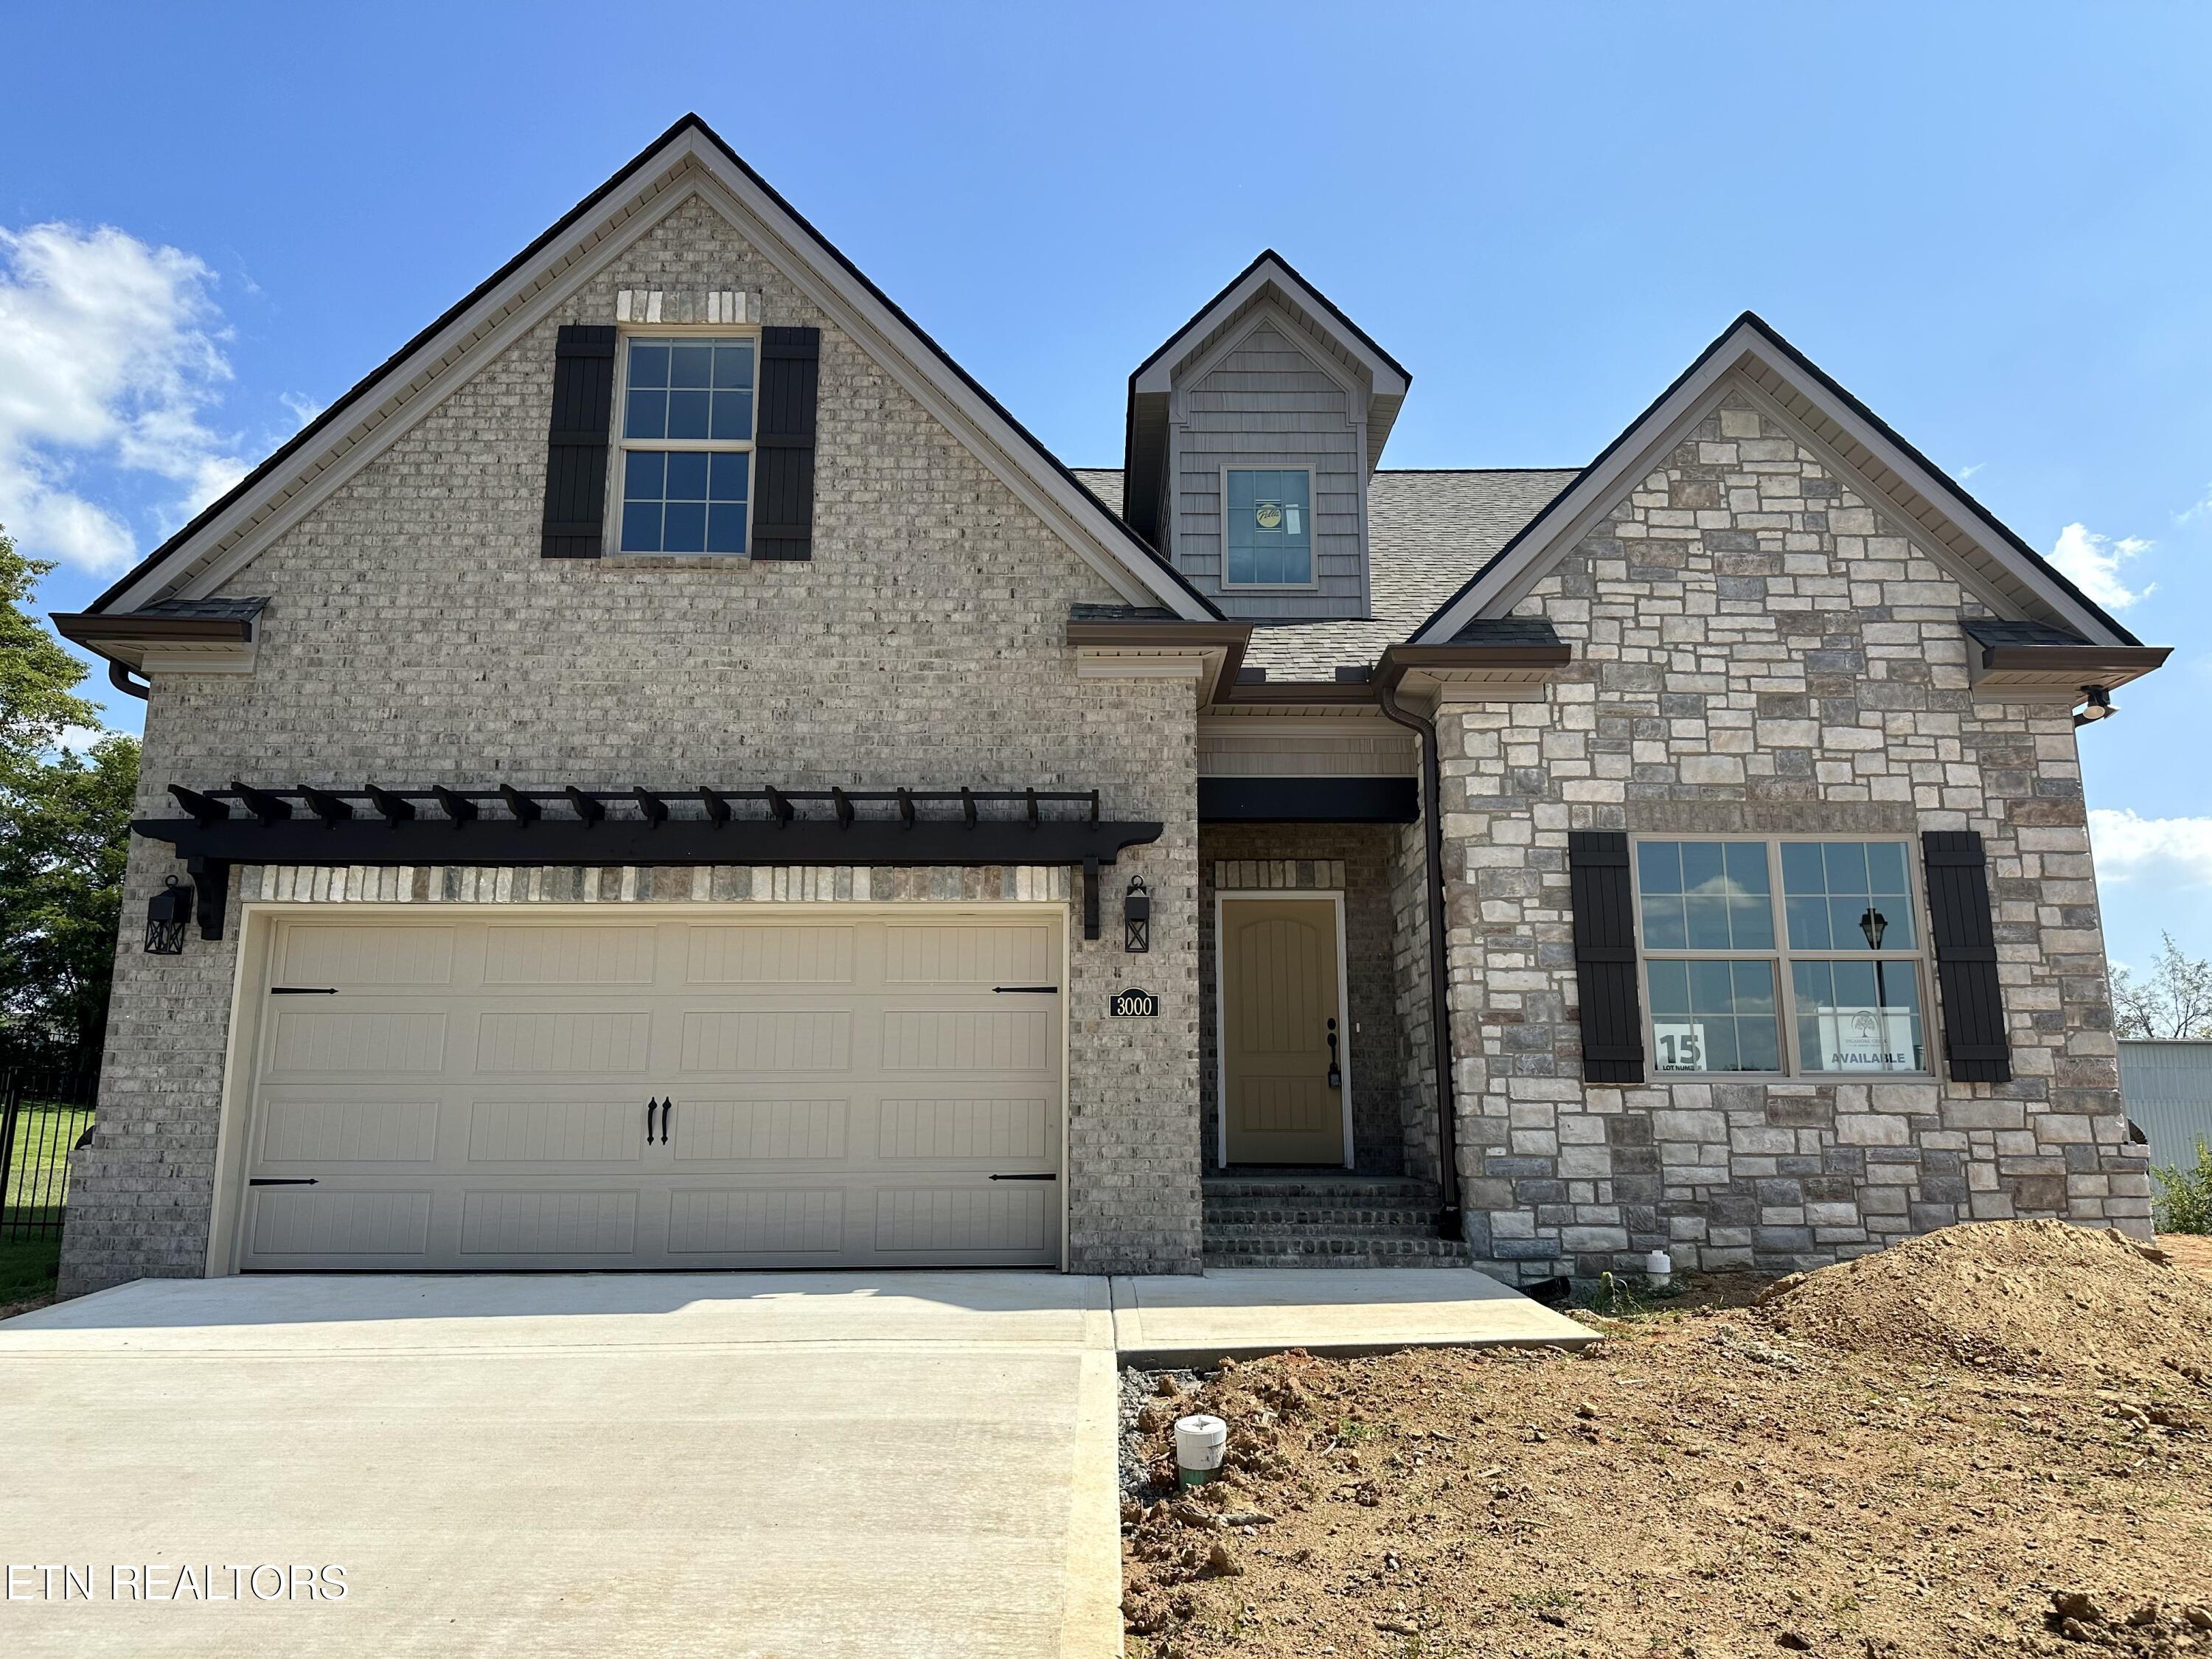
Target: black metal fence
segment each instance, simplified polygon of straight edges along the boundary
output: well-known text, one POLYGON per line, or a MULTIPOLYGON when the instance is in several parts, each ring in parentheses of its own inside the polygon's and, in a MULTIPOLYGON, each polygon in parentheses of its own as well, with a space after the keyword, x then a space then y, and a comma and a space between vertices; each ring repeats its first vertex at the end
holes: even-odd
POLYGON ((0 1243, 61 1238, 68 1191, 70 1152, 89 1139, 94 1121, 98 1074, 91 1072, 18 1070, 0 1073, 0 1243))

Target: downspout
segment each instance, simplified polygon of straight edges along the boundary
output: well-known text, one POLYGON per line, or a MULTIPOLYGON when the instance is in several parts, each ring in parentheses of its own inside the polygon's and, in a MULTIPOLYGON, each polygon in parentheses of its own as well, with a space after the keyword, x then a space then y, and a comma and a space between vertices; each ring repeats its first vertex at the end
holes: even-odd
POLYGON ((1431 1004, 1431 1029, 1438 1127, 1440 1211, 1437 1217, 1438 1237, 1457 1240, 1464 1236, 1455 1151, 1456 1142, 1449 1008, 1446 937, 1446 902, 1441 821, 1441 771, 1436 730, 1432 720, 1409 711, 1397 702, 1395 693, 1402 677, 1386 663, 1377 672, 1379 708, 1388 719, 1415 732, 1420 750, 1423 824, 1428 878, 1426 896, 1431 1004))
POLYGON ((111 684, 119 690, 143 701, 148 698, 150 689, 150 683, 139 684, 133 681, 130 670, 121 662, 110 659, 108 676, 111 684))

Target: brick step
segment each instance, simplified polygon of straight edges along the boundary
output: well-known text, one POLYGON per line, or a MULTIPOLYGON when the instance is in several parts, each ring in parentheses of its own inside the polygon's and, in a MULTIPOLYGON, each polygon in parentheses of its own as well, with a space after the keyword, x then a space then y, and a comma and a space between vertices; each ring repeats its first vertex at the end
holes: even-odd
POLYGON ((1209 1214, 1205 1217, 1203 1231, 1205 1240, 1285 1237, 1434 1238, 1437 1237, 1435 1217, 1425 1212, 1389 1220, 1364 1220, 1352 1225, 1334 1218, 1295 1218, 1265 1215, 1241 1217, 1209 1214))
POLYGON ((1243 1200, 1206 1203, 1202 1210, 1207 1223, 1243 1224, 1328 1224, 1348 1231, 1368 1226, 1434 1225, 1437 1213, 1434 1207, 1417 1206, 1337 1205, 1302 1199, 1275 1204, 1243 1200))
POLYGON ((1209 1205, 1219 1202, 1305 1202, 1357 1203, 1375 1206, 1435 1207, 1439 1200, 1433 1182, 1396 1177, 1317 1177, 1298 1179, 1209 1177, 1201 1182, 1203 1197, 1209 1205))
POLYGON ((1206 1267, 1470 1267, 1473 1255, 1464 1242, 1431 1239, 1333 1239, 1285 1240, 1264 1246, 1255 1240, 1251 1245, 1217 1249, 1210 1240, 1202 1257, 1206 1267))

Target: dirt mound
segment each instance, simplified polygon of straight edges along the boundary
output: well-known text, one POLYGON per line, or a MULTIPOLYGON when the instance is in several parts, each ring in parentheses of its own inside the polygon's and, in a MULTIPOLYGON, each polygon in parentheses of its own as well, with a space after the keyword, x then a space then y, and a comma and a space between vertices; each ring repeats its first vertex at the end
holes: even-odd
POLYGON ((2183 1378, 2212 1387, 2212 1286, 2121 1235, 2047 1219, 1962 1224, 1878 1253, 1776 1283, 1758 1313, 1775 1332, 1837 1351, 1893 1358, 1898 1361, 2031 1373, 2183 1378))

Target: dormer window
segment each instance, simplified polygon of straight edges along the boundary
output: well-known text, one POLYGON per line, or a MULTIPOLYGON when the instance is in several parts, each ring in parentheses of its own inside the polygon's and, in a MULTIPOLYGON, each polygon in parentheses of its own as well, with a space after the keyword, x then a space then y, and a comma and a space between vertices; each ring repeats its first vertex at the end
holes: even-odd
POLYGON ((1232 468, 1224 470, 1226 514, 1225 583, 1239 586, 1311 586, 1315 584, 1311 516, 1312 474, 1309 468, 1250 470, 1232 468))
POLYGON ((742 555, 746 554, 755 428, 756 342, 750 337, 628 336, 624 340, 618 466, 621 505, 619 550, 625 553, 742 555))

